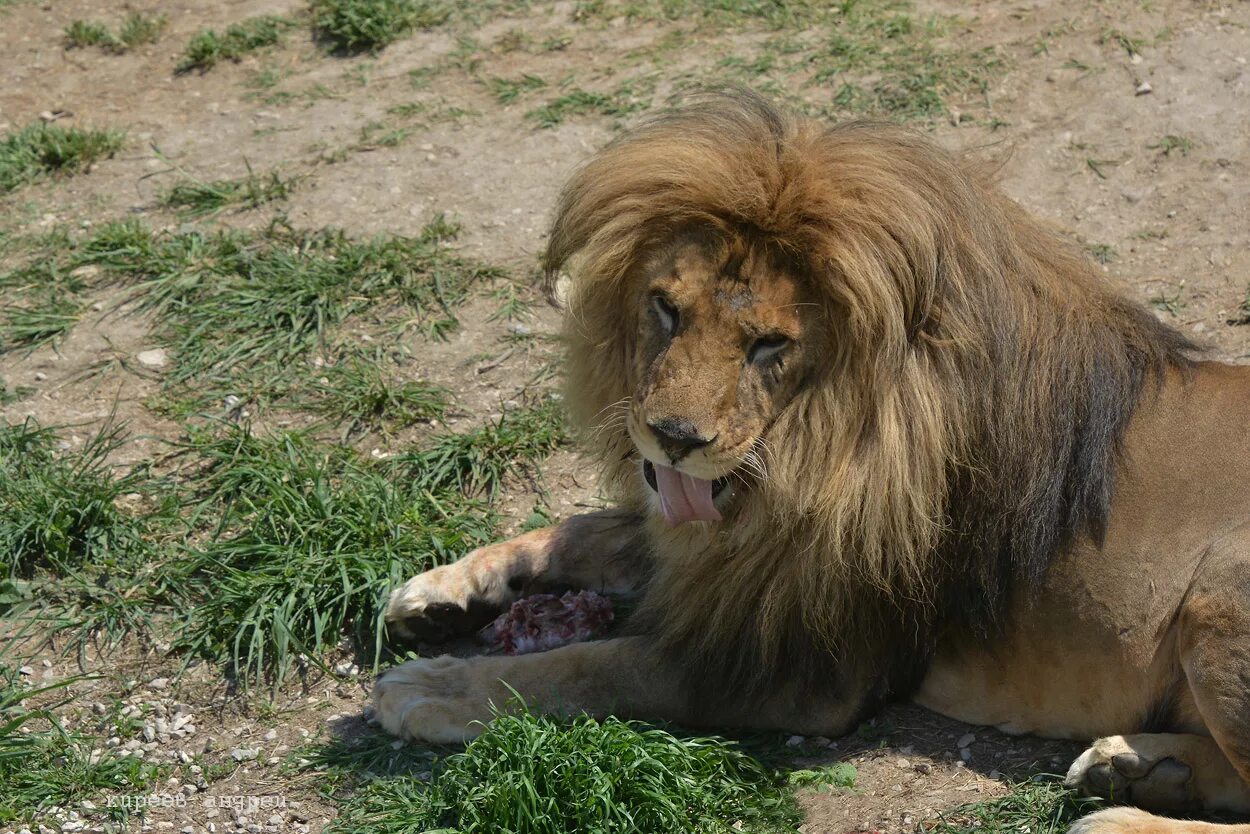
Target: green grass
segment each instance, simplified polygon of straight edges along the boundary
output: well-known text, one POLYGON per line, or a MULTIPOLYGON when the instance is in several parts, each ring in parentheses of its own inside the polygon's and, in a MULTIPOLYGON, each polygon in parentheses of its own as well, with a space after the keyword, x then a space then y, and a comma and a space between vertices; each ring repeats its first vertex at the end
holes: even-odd
POLYGON ((238 61, 251 52, 280 44, 286 32, 299 24, 294 19, 279 16, 264 15, 245 19, 229 26, 222 32, 210 29, 201 30, 191 38, 177 67, 176 72, 187 72, 193 70, 207 71, 222 61, 238 61))
POLYGON ((349 53, 369 51, 376 52, 418 28, 432 28, 443 24, 451 17, 454 6, 445 0, 312 0, 310 5, 313 29, 316 36, 334 50, 349 53))
POLYGON ((2 377, 0 377, 0 405, 9 405, 22 401, 35 393, 36 389, 30 386, 19 385, 11 385, 2 377))
POLYGON ((594 115, 621 118, 643 111, 649 107, 651 86, 626 83, 608 92, 588 91, 578 87, 573 88, 542 105, 527 112, 525 116, 541 128, 553 128, 574 116, 594 115))
POLYGON ((1073 791, 1064 788, 1057 779, 1041 779, 1012 785, 1012 793, 1005 796, 965 805, 943 814, 936 824, 927 829, 927 834, 1046 834, 1064 834, 1074 820, 1101 807, 1096 800, 1078 797, 1073 791))
POLYGON ((812 72, 809 83, 833 88, 835 110, 904 119, 933 118, 948 112, 948 99, 983 93, 987 88, 993 71, 1001 62, 991 50, 969 50, 946 42, 948 19, 936 17, 920 18, 904 12, 908 4, 844 2, 835 20, 829 22, 830 34, 824 47, 816 50, 807 61, 812 72))
POLYGON ((753 23, 761 23, 774 29, 807 27, 825 20, 829 9, 846 9, 860 4, 853 2, 821 2, 817 0, 792 0, 788 2, 773 0, 584 0, 578 4, 575 16, 578 21, 608 21, 621 18, 633 22, 667 23, 692 21, 722 27, 730 27, 753 23))
POLYGON ((47 343, 55 345, 71 330, 82 314, 82 308, 74 299, 55 292, 50 292, 36 298, 32 304, 20 306, 14 304, 0 316, 0 355, 19 349, 31 350, 47 343))
POLYGON ((423 451, 382 461, 363 460, 347 449, 323 446, 296 432, 260 439, 244 429, 230 429, 222 437, 195 444, 196 459, 206 462, 207 471, 197 478, 197 503, 206 518, 223 509, 216 525, 222 532, 181 562, 188 584, 202 600, 194 609, 181 643, 187 649, 211 658, 227 658, 233 674, 242 682, 280 681, 292 670, 296 653, 318 657, 348 634, 375 667, 383 655, 385 631, 381 616, 387 593, 410 575, 449 561, 489 540, 496 522, 488 506, 476 498, 497 493, 507 475, 526 473, 564 438, 562 415, 551 402, 505 414, 498 422, 468 434, 444 434, 429 439, 423 451))
POLYGON ((163 15, 149 15, 134 11, 121 21, 116 31, 101 23, 92 21, 74 20, 65 30, 66 45, 71 48, 99 47, 116 54, 124 53, 137 46, 157 41, 167 24, 167 18, 163 15))
POLYGON ((55 432, 31 422, 0 426, 0 569, 6 579, 32 576, 37 567, 71 575, 88 568, 104 570, 128 566, 150 554, 143 523, 118 507, 121 497, 140 489, 145 474, 137 471, 116 478, 105 461, 122 441, 122 431, 114 425, 91 437, 77 453, 61 456, 54 453, 55 432))
POLYGON ((415 573, 452 560, 493 538, 497 519, 489 503, 510 477, 531 476, 536 463, 565 439, 564 418, 555 400, 542 400, 465 434, 433 434, 409 454, 378 461, 296 431, 259 436, 245 426, 213 424, 188 428, 190 438, 173 450, 177 472, 157 478, 144 468, 114 471, 107 461, 126 439, 120 427, 108 427, 76 450, 56 451, 57 433, 30 423, 0 428, 0 609, 70 636, 60 644, 80 651, 93 640, 107 646, 126 633, 151 633, 156 619, 175 632, 179 650, 220 664, 242 685, 282 680, 296 668, 299 653, 317 661, 346 637, 374 665, 384 654, 383 604, 390 590, 415 573))
MULTIPOLYGON (((133 308, 152 314, 157 338, 169 345, 173 364, 164 378, 172 415, 183 416, 219 403, 228 395, 263 403, 287 391, 311 374, 311 359, 321 356, 332 365, 349 346, 341 332, 347 324, 390 328, 420 327, 435 335, 454 325, 454 309, 482 282, 503 274, 495 268, 460 256, 449 246, 459 227, 440 215, 414 237, 383 236, 358 240, 334 229, 311 233, 276 227, 258 232, 233 231, 157 233, 133 221, 105 224, 80 241, 60 238, 37 250, 26 262, 0 275, 0 287, 43 286, 50 292, 66 287, 75 269, 94 266, 103 272, 98 282, 128 287, 133 308)), ((47 329, 66 321, 25 322, 20 342, 59 335, 47 329)))
POLYGON ((148 632, 154 605, 179 596, 160 573, 160 559, 165 553, 163 545, 178 508, 143 467, 117 473, 107 461, 126 439, 122 427, 110 423, 89 438, 75 451, 56 452, 57 432, 29 421, 15 425, 0 425, 0 591, 0 610, 13 606, 10 615, 24 611, 23 602, 33 600, 45 626, 70 635, 61 648, 82 650, 90 640, 112 643, 125 634, 148 632), (136 506, 146 501, 150 505, 141 510, 136 506))
POLYGON ((322 370, 324 375, 311 385, 301 405, 302 409, 321 415, 334 424, 343 426, 343 440, 360 431, 375 430, 382 431, 441 418, 446 411, 448 392, 437 386, 417 380, 399 381, 378 362, 351 356, 339 364, 322 370))
POLYGON ((1178 284, 1169 286, 1158 291, 1148 299, 1148 303, 1157 309, 1169 313, 1172 317, 1177 317, 1182 309, 1186 307, 1187 303, 1183 296, 1184 290, 1184 281, 1178 284))
POLYGON ((161 203, 175 210, 185 219, 195 219, 216 214, 228 208, 243 210, 255 209, 272 202, 286 199, 293 190, 298 180, 294 178, 285 178, 277 171, 271 171, 265 175, 256 174, 249 166, 247 176, 236 179, 227 179, 204 182, 192 180, 177 183, 161 195, 161 203))
MULTIPOLYGON (((30 824, 38 811, 54 806, 72 808, 84 799, 97 798, 106 792, 142 793, 152 788, 164 774, 165 768, 131 757, 104 756, 93 761, 90 751, 93 740, 77 733, 64 730, 55 722, 55 708, 68 701, 68 697, 41 707, 22 705, 27 698, 35 701, 51 699, 72 680, 63 680, 44 687, 29 686, 22 682, 15 669, 0 666, 0 825, 30 824)), ((125 817, 122 808, 114 817, 125 817)))
POLYGON ((496 77, 487 79, 485 83, 500 104, 511 104, 526 93, 545 88, 548 84, 544 79, 538 76, 527 73, 518 78, 510 79, 496 77))
MULTIPOLYGON (((1003 62, 994 49, 971 49, 958 41, 954 17, 916 13, 909 2, 866 0, 775 2, 760 0, 594 0, 579 4, 575 19, 591 24, 620 19, 659 22, 669 34, 631 53, 615 74, 632 76, 611 91, 572 87, 526 115, 540 127, 551 127, 571 117, 594 114, 621 117, 650 107, 656 72, 672 83, 678 95, 728 84, 745 84, 825 119, 867 116, 917 122, 951 116, 957 108, 990 110, 986 92, 1003 62), (717 59, 697 68, 674 74, 671 66, 696 43, 709 49, 717 59), (734 32, 739 42, 733 53, 725 54, 726 32, 734 32)), ((495 79, 488 82, 497 96, 507 101, 529 91, 518 81, 495 79)))
POLYGON ((530 462, 540 459, 571 439, 561 402, 549 397, 529 407, 514 409, 470 432, 442 435, 422 449, 394 457, 388 462, 406 478, 421 481, 436 490, 451 490, 467 495, 491 494, 499 490, 509 478, 527 475, 530 462))
POLYGON ((1097 262, 1104 265, 1109 264, 1118 259, 1118 254, 1113 246, 1106 244, 1091 244, 1085 248, 1097 262))
POLYGON ((517 834, 562 834, 566 832, 665 832, 699 834, 718 832, 794 832, 801 817, 783 778, 722 738, 678 737, 661 728, 610 718, 600 721, 584 716, 563 720, 523 712, 497 716, 464 751, 439 761, 429 782, 409 776, 374 778, 343 801, 338 818, 326 829, 334 834, 380 834, 419 831, 471 832, 508 831, 517 834))
POLYGON ((1181 156, 1188 156, 1189 152, 1193 149, 1193 142, 1186 137, 1178 135, 1167 134, 1158 142, 1147 146, 1148 148, 1158 150, 1162 156, 1171 156, 1174 151, 1181 156))
POLYGON ((447 561, 485 542, 493 529, 493 518, 480 506, 417 478, 398 478, 378 464, 359 459, 350 450, 321 447, 302 434, 287 434, 261 439, 244 430, 231 430, 218 440, 198 446, 196 456, 208 462, 201 507, 224 507, 223 532, 185 559, 181 568, 201 596, 180 642, 188 650, 214 659, 227 658, 233 674, 246 683, 268 675, 279 682, 292 670, 297 652, 317 658, 350 633, 375 663, 382 653, 385 631, 381 616, 387 593, 411 574, 447 561))
POLYGON ((63 127, 53 124, 36 123, 20 130, 0 136, 0 194, 10 192, 50 174, 68 174, 81 171, 97 160, 110 156, 124 145, 124 134, 118 131, 63 127))

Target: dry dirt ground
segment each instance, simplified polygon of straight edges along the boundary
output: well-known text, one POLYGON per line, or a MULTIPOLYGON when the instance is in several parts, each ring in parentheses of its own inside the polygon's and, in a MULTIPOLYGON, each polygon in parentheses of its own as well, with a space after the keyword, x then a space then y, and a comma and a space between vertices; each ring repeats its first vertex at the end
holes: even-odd
MULTIPOLYGON (((376 55, 332 56, 297 29, 281 45, 202 72, 172 72, 189 38, 204 26, 220 28, 251 15, 299 13, 289 0, 130 2, 0 2, 0 132, 19 129, 47 112, 66 111, 58 124, 117 127, 129 135, 125 149, 80 176, 50 179, 0 198, 5 229, 81 228, 136 215, 157 228, 178 228, 184 221, 158 201, 164 189, 187 177, 208 181, 275 169, 300 180, 288 200, 251 211, 219 215, 214 223, 259 229, 279 213, 295 228, 340 227, 353 234, 415 234, 439 211, 459 217, 461 251, 506 268, 525 300, 539 301, 531 285, 549 211, 564 177, 579 162, 648 109, 664 105, 685 80, 744 80, 834 112, 831 87, 807 84, 783 62, 742 69, 792 33, 754 24, 701 26, 685 20, 584 19, 573 2, 522 4, 401 39, 376 55), (159 40, 122 55, 65 47, 62 32, 75 19, 113 20, 129 9, 165 14, 169 23, 159 40), (570 113, 548 128, 527 114, 573 86, 608 91, 625 103, 614 113, 570 113), (490 79, 522 79, 527 73, 549 83, 504 102, 490 79)), ((1002 187, 1032 211, 1068 229, 1132 292, 1227 361, 1250 359, 1250 325, 1245 325, 1250 257, 1250 3, 1023 0, 1018 2, 918 3, 907 10, 917 21, 936 14, 945 23, 937 44, 992 58, 983 89, 947 89, 943 108, 912 121, 946 147, 1002 157, 1002 187)), ((282 764, 309 737, 357 734, 369 676, 313 675, 306 687, 289 686, 268 706, 229 695, 217 670, 201 664, 165 688, 148 683, 178 670, 156 647, 132 648, 87 662, 135 683, 133 690, 86 689, 86 702, 113 697, 195 714, 196 731, 149 754, 198 754, 217 773, 182 809, 154 809, 135 829, 318 831, 336 811, 308 780, 282 764), (231 810, 211 810, 204 795, 283 795, 288 806, 239 823, 231 810), (257 749, 256 758, 235 764, 230 751, 257 749)), ((963 802, 1005 791, 1003 778, 1063 770, 1077 747, 956 725, 911 707, 896 707, 863 734, 824 750, 808 742, 795 750, 809 760, 848 759, 860 769, 854 792, 805 794, 806 832, 906 831, 963 802)), ((115 412, 135 438, 116 454, 122 464, 149 459, 184 428, 146 405, 160 387, 160 372, 133 373, 122 364, 84 379, 84 371, 156 346, 143 318, 111 313, 106 289, 91 312, 58 344, 0 355, 0 379, 34 392, 3 407, 5 420, 73 426, 71 445, 115 412)), ((452 388, 459 406, 450 422, 479 423, 549 376, 556 351, 548 339, 508 340, 517 323, 493 316, 498 297, 483 293, 459 312, 461 326, 442 341, 406 334, 410 374, 452 388)), ((555 517, 595 500, 595 478, 575 452, 565 449, 546 461, 541 485, 555 517)), ((501 503, 514 526, 534 507, 534 484, 515 483, 501 503)), ((35 678, 70 674, 73 665, 53 653, 29 659, 35 678)), ((363 452, 402 450, 412 431, 359 438, 363 452)), ((540 337, 554 333, 557 317, 538 302, 522 326, 540 337)), ((168 790, 184 791, 198 776, 183 770, 168 790)), ((256 416, 299 425, 300 416, 256 416)))

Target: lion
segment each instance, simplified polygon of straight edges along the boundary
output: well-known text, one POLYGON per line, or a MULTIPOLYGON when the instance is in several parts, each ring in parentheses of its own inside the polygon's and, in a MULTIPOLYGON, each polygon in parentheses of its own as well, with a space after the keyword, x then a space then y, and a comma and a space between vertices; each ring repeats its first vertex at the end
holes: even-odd
POLYGON ((843 735, 886 701, 906 698, 957 721, 1054 738, 1096 740, 1068 771, 1067 784, 1131 806, 1102 810, 1076 823, 1077 832, 1188 831, 1207 826, 1148 814, 1250 814, 1250 368, 1220 364, 1111 283, 1081 251, 994 188, 991 176, 904 128, 862 121, 829 127, 782 111, 751 92, 715 94, 655 118, 608 145, 575 172, 559 200, 545 256, 549 286, 562 274, 569 406, 578 425, 591 430, 615 509, 573 517, 418 575, 394 592, 385 616, 394 634, 427 637, 474 625, 524 594, 566 586, 640 597, 623 635, 529 655, 415 659, 383 674, 372 696, 383 727, 399 736, 436 742, 464 741, 515 691, 533 708, 828 736, 843 735))

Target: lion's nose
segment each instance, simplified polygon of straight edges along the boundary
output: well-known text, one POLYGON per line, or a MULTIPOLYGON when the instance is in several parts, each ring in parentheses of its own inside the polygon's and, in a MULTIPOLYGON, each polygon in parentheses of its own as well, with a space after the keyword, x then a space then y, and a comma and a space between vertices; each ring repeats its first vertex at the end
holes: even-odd
POLYGON ((652 421, 647 421, 647 425, 654 434, 660 446, 674 463, 695 449, 706 446, 715 439, 702 436, 692 421, 684 418, 668 417, 652 421))

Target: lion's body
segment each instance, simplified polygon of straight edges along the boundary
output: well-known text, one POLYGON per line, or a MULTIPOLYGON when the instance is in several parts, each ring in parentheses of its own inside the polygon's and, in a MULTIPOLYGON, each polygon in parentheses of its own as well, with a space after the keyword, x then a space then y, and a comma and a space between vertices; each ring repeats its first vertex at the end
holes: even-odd
MULTIPOLYGON (((1143 404, 1128 431, 1103 544, 1082 538, 1053 562, 1042 585, 1011 603, 1001 634, 990 640, 942 643, 916 700, 959 720, 1052 737, 1087 739, 1109 734, 1153 730, 1210 734, 1182 669, 1183 611, 1202 573, 1217 569, 1221 542, 1240 541, 1242 552, 1250 556, 1250 433, 1250 369, 1203 363, 1186 375, 1172 375, 1159 393, 1143 404)), ((1239 568, 1244 582, 1250 585, 1249 559, 1239 568)), ((1245 596, 1240 614, 1250 618, 1250 596, 1245 596)), ((1241 731, 1250 743, 1249 714, 1241 731)))
MULTIPOLYGON (((577 585, 642 595, 632 635, 526 657, 419 661, 397 668, 379 683, 381 720, 395 732, 438 740, 460 738, 507 681, 532 703, 681 721, 841 734, 884 699, 908 696, 956 719, 1056 737, 1104 738, 1073 766, 1072 783, 1154 807, 1250 811, 1250 370, 1194 361, 1193 345, 1112 287, 1080 253, 948 155, 904 130, 861 124, 829 129, 786 117, 746 95, 723 97, 658 120, 605 149, 576 175, 562 197, 548 251, 549 268, 571 267, 567 312, 569 399, 576 417, 595 433, 607 484, 617 490, 622 509, 578 518, 480 551, 410 581, 393 595, 387 619, 401 632, 430 625, 442 611, 496 610, 530 588, 577 585)), ((1120 816, 1097 823, 1109 829, 1144 820, 1120 816)))

